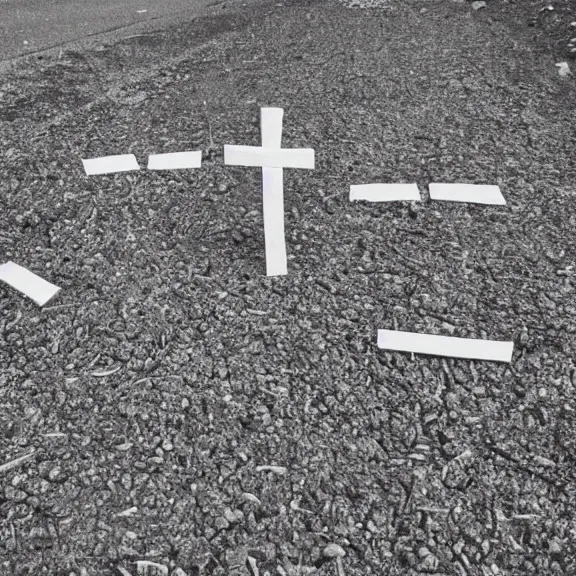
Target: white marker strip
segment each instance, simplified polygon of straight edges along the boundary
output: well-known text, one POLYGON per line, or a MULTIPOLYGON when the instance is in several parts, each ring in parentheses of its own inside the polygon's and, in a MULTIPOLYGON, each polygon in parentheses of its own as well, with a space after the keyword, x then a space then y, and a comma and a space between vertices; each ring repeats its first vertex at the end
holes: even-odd
POLYGON ((185 151, 183 152, 170 153, 162 154, 150 155, 147 168, 150 170, 171 170, 180 169, 201 168, 202 152, 200 151, 185 151))
POLYGON ((87 175, 92 175, 139 170, 140 168, 134 155, 132 154, 128 154, 126 155, 119 155, 88 159, 82 159, 85 171, 87 175))
MULTIPOLYGON (((283 168, 271 167, 262 167, 263 208, 265 242, 266 268, 268 276, 287 275, 287 262, 284 223, 283 174, 283 168)), ((261 130, 262 144, 264 148, 280 148, 281 144, 283 113, 283 108, 261 108, 261 130)))
POLYGON ((60 288, 51 284, 28 270, 10 261, 0 266, 0 280, 6 283, 35 301, 39 306, 43 306, 56 295, 60 288))
POLYGON ((395 183, 393 184, 378 184, 352 185, 350 188, 350 201, 361 200, 376 202, 403 201, 401 200, 417 201, 421 200, 419 190, 416 183, 412 184, 395 183))
POLYGON ((232 165, 258 167, 287 168, 297 168, 314 169, 315 159, 313 149, 287 149, 246 146, 228 145, 224 145, 224 161, 226 165, 232 165))
POLYGON ((454 183, 432 183, 429 185, 430 199, 435 200, 462 202, 485 204, 506 205, 506 201, 501 193, 499 186, 491 185, 478 185, 454 183))
POLYGON ((511 362, 513 350, 513 342, 505 342, 485 340, 459 338, 433 335, 398 331, 378 330, 378 347, 394 351, 409 352, 431 355, 504 362, 511 362))

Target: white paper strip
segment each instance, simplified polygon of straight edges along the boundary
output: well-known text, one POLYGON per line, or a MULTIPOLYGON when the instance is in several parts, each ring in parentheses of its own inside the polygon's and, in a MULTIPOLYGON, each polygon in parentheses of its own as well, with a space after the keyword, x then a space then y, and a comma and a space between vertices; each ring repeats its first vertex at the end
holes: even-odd
POLYGON ((485 204, 506 205, 506 201, 501 193, 499 186, 491 185, 479 185, 455 183, 432 183, 429 185, 430 199, 437 200, 463 202, 485 204))
POLYGON ((150 170, 169 170, 182 169, 197 168, 201 167, 202 153, 201 151, 186 151, 182 152, 171 153, 151 155, 150 154, 147 168, 150 170))
POLYGON ((513 342, 507 342, 449 337, 400 331, 378 330, 378 347, 390 350, 451 357, 506 362, 511 362, 513 350, 513 342))
POLYGON ((226 165, 250 166, 255 167, 296 168, 314 169, 314 149, 282 149, 248 146, 224 145, 224 161, 226 165))
MULTIPOLYGON (((262 172, 263 204, 263 211, 265 242, 266 268, 268 276, 287 275, 287 261, 285 241, 284 217, 283 182, 283 168, 263 167, 262 172)), ((283 108, 261 108, 261 125, 262 147, 267 148, 280 148, 281 144, 283 113, 283 108)))
POLYGON ((93 175, 129 171, 141 169, 140 168, 134 155, 132 154, 128 154, 124 155, 118 155, 89 159, 82 159, 85 171, 87 175, 93 175))
POLYGON ((21 266, 10 261, 0 266, 0 280, 6 283, 35 301, 39 306, 43 306, 56 295, 60 288, 50 283, 21 266))
POLYGON ((376 184, 356 185, 350 186, 350 201, 359 200, 364 200, 372 202, 401 201, 403 200, 416 201, 422 200, 421 199, 417 183, 411 184, 396 183, 392 184, 384 184, 374 183, 376 184))

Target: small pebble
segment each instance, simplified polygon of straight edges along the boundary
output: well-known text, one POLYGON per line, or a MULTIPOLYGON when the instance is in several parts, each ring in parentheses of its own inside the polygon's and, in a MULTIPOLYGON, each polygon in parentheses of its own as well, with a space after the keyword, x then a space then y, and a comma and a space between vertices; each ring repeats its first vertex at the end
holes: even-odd
POLYGON ((5 495, 6 499, 16 502, 22 502, 26 500, 27 496, 26 492, 16 489, 10 486, 5 489, 5 495))
POLYGON ((327 558, 331 558, 344 557, 346 554, 345 550, 340 546, 333 543, 326 546, 323 551, 323 555, 327 558))
POLYGON ((287 470, 286 468, 282 466, 264 465, 262 466, 257 466, 256 469, 257 472, 263 472, 261 471, 269 472, 267 471, 272 472, 277 474, 282 475, 286 474, 287 470))
POLYGON ((555 540, 551 542, 549 546, 549 550, 551 554, 560 554, 562 550, 561 545, 557 540, 555 540))
POLYGON ((556 466, 555 462, 549 459, 539 455, 538 455, 534 457, 534 461, 539 465, 545 467, 552 468, 556 466))
POLYGON ((239 520, 238 519, 236 515, 230 508, 226 508, 224 511, 224 518, 231 524, 235 523, 239 520))
POLYGON ((58 466, 49 471, 49 476, 48 476, 50 481, 55 481, 59 479, 61 475, 61 470, 58 466))
POLYGON ((248 502, 252 502, 258 505, 259 507, 261 504, 261 502, 254 494, 246 492, 241 496, 245 499, 244 500, 248 502))
POLYGON ((218 517, 215 521, 215 527, 219 530, 224 530, 228 528, 230 524, 226 518, 224 517, 218 517))

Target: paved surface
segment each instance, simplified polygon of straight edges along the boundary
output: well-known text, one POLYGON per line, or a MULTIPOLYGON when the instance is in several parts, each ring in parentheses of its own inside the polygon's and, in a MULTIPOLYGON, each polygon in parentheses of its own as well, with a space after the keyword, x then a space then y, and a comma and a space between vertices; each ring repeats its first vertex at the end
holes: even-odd
POLYGON ((230 4, 216 0, 164 0, 160 3, 156 0, 101 0, 94 2, 83 0, 12 0, 0 1, 0 61, 39 51, 113 30, 120 30, 144 24, 157 24, 164 25, 168 22, 194 16, 212 6, 230 4))

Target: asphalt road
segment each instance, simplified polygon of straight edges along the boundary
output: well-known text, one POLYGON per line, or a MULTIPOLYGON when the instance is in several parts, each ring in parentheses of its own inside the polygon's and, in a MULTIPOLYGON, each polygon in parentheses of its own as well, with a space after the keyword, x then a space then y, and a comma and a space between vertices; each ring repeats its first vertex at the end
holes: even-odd
POLYGON ((81 0, 0 0, 0 61, 9 59, 84 39, 106 32, 153 24, 161 24, 185 17, 192 17, 212 6, 220 6, 233 3, 214 0, 164 0, 160 3, 156 0, 100 0, 96 2, 81 0))

